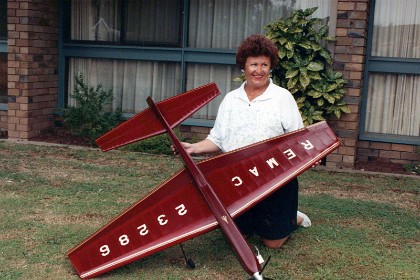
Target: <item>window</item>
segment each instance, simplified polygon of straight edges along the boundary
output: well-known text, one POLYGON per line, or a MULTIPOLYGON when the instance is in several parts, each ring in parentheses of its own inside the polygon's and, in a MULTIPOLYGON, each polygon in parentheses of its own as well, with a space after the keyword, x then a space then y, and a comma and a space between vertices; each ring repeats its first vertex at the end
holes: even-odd
MULTIPOLYGON (((112 89, 115 95, 114 102, 114 108, 120 107, 125 114, 134 114, 147 108, 146 98, 151 94, 154 101, 159 101, 171 97, 173 93, 173 89, 180 89, 181 71, 180 63, 170 62, 165 62, 126 60, 70 58, 70 73, 84 73, 87 81, 94 85, 101 83, 105 89, 112 89)), ((69 83, 73 85, 74 76, 69 76, 69 83)), ((72 105, 73 100, 69 99, 69 104, 72 105)))
POLYGON ((374 19, 371 25, 371 42, 367 64, 368 73, 367 78, 368 86, 363 105, 364 118, 362 122, 362 129, 361 138, 365 140, 378 140, 390 142, 413 144, 420 144, 420 115, 418 111, 420 107, 420 44, 420 2, 415 0, 377 0, 373 7, 374 19))
POLYGON ((7 54, 5 53, 0 53, 0 103, 7 103, 7 54))
POLYGON ((420 122, 420 116, 419 112, 420 104, 420 75, 393 74, 379 73, 372 73, 369 77, 369 89, 368 94, 366 131, 374 133, 380 133, 407 136, 419 136, 420 122))
POLYGON ((71 40, 103 42, 128 43, 141 45, 160 46, 175 46, 179 47, 181 43, 182 1, 178 0, 157 0, 153 1, 147 0, 130 0, 126 1, 114 0, 101 0, 97 1, 73 0, 71 7, 72 14, 71 21, 71 40), (121 17, 122 8, 125 16, 121 17))
POLYGON ((1 105, 1 103, 7 103, 7 46, 7 0, 0 0, 0 110, 6 105, 1 105))
POLYGON ((0 0, 0 40, 4 40, 7 39, 7 0, 0 0))
POLYGON ((295 9, 303 9, 316 6, 319 7, 314 16, 324 18, 328 17, 330 13, 329 9, 331 0, 324 1, 320 0, 289 1, 265 0, 190 0, 189 12, 188 41, 188 47, 197 48, 231 49, 235 50, 239 43, 250 34, 257 33, 264 33, 264 26, 278 19, 288 17, 295 9))
POLYGON ((116 0, 97 1, 91 0, 73 0, 71 4, 71 40, 94 41, 117 42, 120 40, 121 25, 120 20, 120 1, 116 0))
POLYGON ((157 0, 153 1, 147 0, 143 0, 139 1, 135 0, 127 1, 125 10, 126 18, 124 23, 125 29, 124 40, 127 42, 139 42, 145 45, 172 46, 180 47, 181 45, 182 1, 176 0, 169 1, 163 0, 157 0))
MULTIPOLYGON (((268 0, 139 0, 74 0, 67 3, 70 11, 67 20, 68 36, 64 37, 63 52, 67 62, 67 95, 72 92, 74 74, 83 73, 91 84, 101 83, 107 88, 112 88, 115 96, 114 106, 122 108, 124 113, 130 115, 138 112, 146 107, 146 97, 151 96, 155 102, 210 82, 215 82, 223 94, 239 86, 233 79, 241 74, 235 64, 235 56, 237 45, 247 36, 254 33, 264 33, 264 26, 273 21, 288 16, 295 9, 319 6, 316 16, 324 18, 329 17, 331 0, 282 1, 268 0)), ((215 118, 221 97, 194 114, 193 118, 204 124, 215 118)), ((66 97, 68 103, 73 102, 66 97)))

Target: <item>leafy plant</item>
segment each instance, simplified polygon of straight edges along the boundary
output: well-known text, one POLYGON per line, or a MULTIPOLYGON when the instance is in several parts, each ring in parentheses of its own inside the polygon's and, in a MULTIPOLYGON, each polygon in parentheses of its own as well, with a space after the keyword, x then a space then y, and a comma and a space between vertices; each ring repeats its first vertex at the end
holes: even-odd
POLYGON ((332 69, 333 60, 329 51, 323 46, 323 42, 336 40, 328 35, 328 26, 322 24, 321 18, 308 18, 315 12, 317 7, 304 10, 297 10, 288 18, 284 19, 280 19, 266 26, 267 37, 275 43, 279 51, 279 63, 272 73, 273 82, 289 90, 294 96, 306 126, 317 121, 325 120, 332 116, 340 118, 342 113, 351 113, 343 99, 345 81, 340 72, 334 72, 332 69))
POLYGON ((414 174, 420 174, 420 162, 414 162, 416 163, 405 164, 404 167, 407 172, 410 172, 414 174))
MULTIPOLYGON (((416 162, 409 163, 404 165, 404 168, 405 170, 414 174, 420 174, 420 161, 416 161, 416 162)), ((417 149, 417 153, 420 153, 420 146, 418 146, 417 149)))
POLYGON ((88 139, 93 146, 97 138, 117 125, 122 118, 122 110, 119 108, 112 112, 112 107, 113 95, 112 90, 105 90, 101 84, 97 85, 96 87, 90 86, 85 82, 82 74, 75 75, 75 81, 74 92, 69 96, 75 99, 76 103, 76 106, 70 106, 64 109, 63 115, 64 119, 64 123, 70 127, 73 135, 77 135, 88 139))

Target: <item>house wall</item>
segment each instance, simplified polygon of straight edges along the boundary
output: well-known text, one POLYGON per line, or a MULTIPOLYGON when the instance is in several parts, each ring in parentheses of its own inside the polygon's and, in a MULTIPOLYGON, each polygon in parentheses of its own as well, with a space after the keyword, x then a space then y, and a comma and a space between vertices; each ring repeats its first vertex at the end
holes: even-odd
POLYGON ((28 139, 38 135, 43 130, 53 126, 53 114, 57 107, 58 85, 58 1, 52 0, 33 0, 29 1, 8 1, 7 7, 8 21, 8 121, 8 138, 28 139))
MULTIPOLYGON (((58 0, 42 0, 12 1, 8 0, 8 92, 9 98, 8 111, 0 111, 0 130, 8 129, 8 138, 29 139, 38 135, 42 130, 52 127, 54 112, 57 107, 58 89, 58 0)), ((334 47, 334 69, 343 73, 344 77, 348 82, 345 89, 345 100, 351 110, 351 114, 343 114, 341 120, 331 120, 330 124, 341 139, 342 146, 327 157, 326 167, 344 169, 353 168, 357 161, 381 160, 399 163, 406 163, 420 160, 420 155, 416 146, 358 140, 365 60, 370 0, 338 0, 337 6, 336 33, 337 40, 334 47)), ((180 130, 184 136, 193 140, 204 139, 209 132, 210 128, 182 126, 180 130)))
MULTIPOLYGON (((327 157, 326 166, 332 168, 346 169, 353 168, 357 161, 367 161, 376 160, 403 164, 420 160, 420 154, 416 146, 412 145, 408 145, 358 140, 361 107, 364 79, 365 58, 367 47, 367 39, 369 12, 369 0, 339 0, 337 4, 336 36, 337 40, 334 47, 334 69, 342 73, 347 82, 345 89, 345 101, 351 110, 351 114, 343 114, 340 120, 333 120, 329 122, 341 140, 341 147, 327 157)), ((210 129, 206 128, 182 127, 181 131, 183 135, 188 138, 197 140, 204 139, 207 135, 210 129)))
POLYGON ((351 110, 351 114, 344 114, 340 120, 331 122, 332 125, 337 134, 342 140, 342 146, 327 158, 327 166, 334 168, 352 168, 357 161, 367 162, 373 160, 403 164, 420 161, 420 152, 417 146, 400 144, 358 140, 358 134, 360 122, 360 116, 364 79, 365 58, 367 46, 367 38, 369 11, 369 0, 338 0, 336 34, 337 39, 334 50, 335 55, 334 60, 334 69, 343 73, 344 77, 347 81, 345 99, 351 110))

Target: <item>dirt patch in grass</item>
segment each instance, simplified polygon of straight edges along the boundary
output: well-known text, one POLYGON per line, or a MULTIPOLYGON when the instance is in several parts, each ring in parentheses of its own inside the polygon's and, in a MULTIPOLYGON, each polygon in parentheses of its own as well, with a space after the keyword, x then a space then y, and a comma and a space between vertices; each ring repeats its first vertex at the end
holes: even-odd
POLYGON ((392 193, 388 192, 380 194, 379 193, 374 196, 368 192, 350 192, 343 190, 333 190, 326 188, 325 189, 319 188, 308 188, 300 191, 303 194, 313 195, 318 194, 328 194, 333 196, 337 198, 346 199, 354 199, 368 201, 372 201, 380 203, 386 203, 394 205, 399 208, 409 210, 418 209, 418 204, 417 195, 415 194, 404 193, 403 195, 396 193, 392 193))
POLYGON ((57 144, 61 144, 81 146, 90 147, 92 146, 87 139, 83 138, 82 137, 73 135, 69 129, 64 127, 55 127, 48 130, 44 131, 39 135, 35 137, 30 139, 32 141, 52 143, 57 144))
POLYGON ((45 212, 29 215, 24 219, 29 220, 33 220, 44 223, 48 225, 67 225, 72 224, 79 225, 83 225, 95 227, 99 227, 105 224, 109 220, 109 216, 103 215, 88 213, 84 215, 66 215, 60 214, 50 213, 43 211, 45 212))
POLYGON ((415 209, 419 209, 419 204, 418 200, 419 190, 406 190, 399 188, 391 188, 382 186, 382 189, 378 189, 379 186, 374 186, 369 184, 365 185, 350 183, 343 184, 338 187, 334 185, 334 181, 330 182, 320 182, 315 185, 300 187, 300 193, 309 195, 326 194, 332 195, 334 197, 342 199, 352 199, 391 204, 401 209, 410 210, 415 209))
POLYGON ((356 170, 367 171, 375 172, 388 173, 398 174, 411 175, 419 175, 417 174, 406 171, 403 164, 401 164, 376 160, 377 161, 360 162, 356 162, 355 165, 354 169, 356 170))

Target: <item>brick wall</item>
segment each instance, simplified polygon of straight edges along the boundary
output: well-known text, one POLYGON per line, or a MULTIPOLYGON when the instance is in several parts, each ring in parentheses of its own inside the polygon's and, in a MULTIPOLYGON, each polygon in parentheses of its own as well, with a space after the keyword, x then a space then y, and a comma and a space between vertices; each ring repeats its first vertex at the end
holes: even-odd
POLYGON ((364 162, 369 161, 375 161, 390 162, 394 163, 403 164, 411 163, 416 161, 420 161, 420 152, 419 148, 413 145, 409 145, 390 143, 377 142, 367 141, 359 141, 358 146, 358 155, 357 160, 364 162))
POLYGON ((179 128, 182 135, 184 137, 189 141, 191 141, 190 140, 194 142, 199 141, 205 139, 210 132, 211 128, 206 127, 186 126, 181 125, 179 128))
POLYGON ((8 117, 7 116, 8 112, 3 110, 0 110, 0 137, 2 137, 2 133, 6 133, 2 131, 7 131, 7 121, 8 117))
POLYGON ((335 131, 342 141, 342 146, 327 157, 327 167, 336 168, 353 168, 357 157, 357 148, 361 105, 363 80, 365 61, 365 56, 367 45, 368 14, 369 10, 369 0, 339 0, 337 6, 336 40, 334 50, 334 69, 342 73, 347 82, 345 89, 345 95, 344 99, 352 112, 348 114, 343 114, 340 120, 334 120, 330 122, 335 131))
POLYGON ((58 82, 58 1, 52 0, 41 0, 17 1, 8 1, 7 7, 8 23, 8 93, 9 97, 8 108, 8 138, 28 139, 37 135, 43 130, 53 125, 53 114, 57 106, 58 82))

